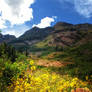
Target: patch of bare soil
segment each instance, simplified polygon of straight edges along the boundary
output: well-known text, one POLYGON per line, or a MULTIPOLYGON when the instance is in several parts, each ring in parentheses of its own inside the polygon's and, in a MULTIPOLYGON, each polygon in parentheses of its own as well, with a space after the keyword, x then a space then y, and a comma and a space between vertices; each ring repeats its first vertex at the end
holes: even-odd
POLYGON ((61 62, 57 61, 51 61, 40 59, 37 61, 37 65, 48 67, 62 67, 67 65, 68 64, 73 64, 70 62, 63 62, 59 61, 61 62))
POLYGON ((77 90, 73 90, 70 92, 92 92, 88 89, 80 88, 75 89, 77 90))

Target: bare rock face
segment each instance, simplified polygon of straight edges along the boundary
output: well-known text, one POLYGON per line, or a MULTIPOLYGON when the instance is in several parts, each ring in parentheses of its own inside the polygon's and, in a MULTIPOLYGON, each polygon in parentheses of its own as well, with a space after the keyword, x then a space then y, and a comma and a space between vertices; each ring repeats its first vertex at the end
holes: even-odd
POLYGON ((55 25, 54 26, 54 30, 52 34, 53 38, 53 42, 49 42, 52 43, 55 45, 60 46, 64 46, 62 47, 67 46, 71 46, 77 44, 78 46, 78 43, 82 43, 83 41, 87 42, 88 41, 92 41, 92 24, 86 24, 88 23, 83 24, 73 25, 68 23, 60 22, 55 25))

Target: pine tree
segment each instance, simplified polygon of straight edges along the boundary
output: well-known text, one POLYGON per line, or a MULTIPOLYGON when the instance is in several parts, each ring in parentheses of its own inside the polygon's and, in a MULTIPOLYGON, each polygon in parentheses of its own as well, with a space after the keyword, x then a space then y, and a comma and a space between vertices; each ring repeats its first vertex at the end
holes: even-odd
POLYGON ((25 54, 27 57, 29 53, 28 52, 28 51, 26 47, 25 54))

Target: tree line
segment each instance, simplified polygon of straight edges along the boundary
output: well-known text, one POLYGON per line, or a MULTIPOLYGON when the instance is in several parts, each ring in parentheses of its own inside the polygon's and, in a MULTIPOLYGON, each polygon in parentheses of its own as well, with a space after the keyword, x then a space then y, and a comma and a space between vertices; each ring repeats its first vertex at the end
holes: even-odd
POLYGON ((9 45, 5 44, 7 43, 3 43, 1 44, 0 45, 0 58, 6 59, 11 61, 14 62, 16 61, 17 56, 17 52, 13 46, 9 45))

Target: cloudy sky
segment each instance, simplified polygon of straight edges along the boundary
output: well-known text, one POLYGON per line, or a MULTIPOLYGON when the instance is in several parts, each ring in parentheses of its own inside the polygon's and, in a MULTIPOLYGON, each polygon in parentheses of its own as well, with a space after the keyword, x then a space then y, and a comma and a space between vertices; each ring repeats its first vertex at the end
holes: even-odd
POLYGON ((61 21, 70 23, 74 24, 85 23, 91 23, 92 25, 92 0, 0 0, 0 31, 1 29, 3 34, 7 34, 16 35, 14 36, 19 37, 21 35, 26 31, 35 26, 42 28, 54 25, 56 22, 61 21))

